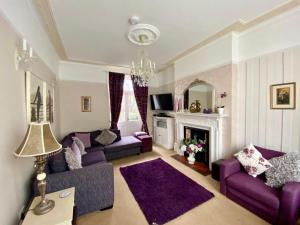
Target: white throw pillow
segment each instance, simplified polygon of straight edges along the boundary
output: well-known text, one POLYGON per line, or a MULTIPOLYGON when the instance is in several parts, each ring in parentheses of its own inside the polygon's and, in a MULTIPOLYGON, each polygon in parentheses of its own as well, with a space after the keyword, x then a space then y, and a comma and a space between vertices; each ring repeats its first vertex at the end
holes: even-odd
POLYGON ((70 170, 78 169, 82 168, 81 161, 81 155, 80 151, 78 147, 77 145, 75 144, 74 146, 77 146, 77 147, 73 147, 75 148, 73 149, 69 148, 69 147, 65 149, 65 158, 67 163, 70 170))
POLYGON ((244 167, 248 174, 254 177, 263 173, 267 170, 272 167, 272 165, 267 159, 263 158, 262 154, 252 145, 254 144, 247 145, 249 146, 244 147, 244 149, 234 155, 244 167))
POLYGON ((73 137, 72 140, 73 138, 73 144, 75 141, 76 144, 79 148, 81 155, 84 155, 88 153, 85 151, 85 147, 82 141, 77 137, 73 137))

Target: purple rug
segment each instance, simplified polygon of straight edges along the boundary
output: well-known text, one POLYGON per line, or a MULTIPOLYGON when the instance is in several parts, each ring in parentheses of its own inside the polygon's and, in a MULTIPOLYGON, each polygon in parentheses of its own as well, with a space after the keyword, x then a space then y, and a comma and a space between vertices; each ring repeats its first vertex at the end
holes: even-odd
POLYGON ((193 208, 211 199, 214 195, 210 192, 159 158, 157 159, 134 165, 120 168, 121 173, 125 179, 130 189, 143 212, 149 224, 163 224, 179 216, 193 208))

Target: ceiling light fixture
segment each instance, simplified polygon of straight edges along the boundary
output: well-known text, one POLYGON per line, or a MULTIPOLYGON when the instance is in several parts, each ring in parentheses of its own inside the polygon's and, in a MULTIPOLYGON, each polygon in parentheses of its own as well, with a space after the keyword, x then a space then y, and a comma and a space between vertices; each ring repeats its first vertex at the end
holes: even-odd
MULTIPOLYGON (((148 24, 143 24, 139 23, 140 19, 136 16, 134 16, 129 19, 131 25, 128 32, 128 37, 129 41, 136 45, 141 46, 147 46, 152 44, 157 41, 160 35, 160 31, 155 26, 148 24)), ((143 87, 148 86, 150 79, 154 77, 155 73, 155 63, 151 61, 147 53, 143 49, 139 54, 136 60, 132 61, 131 66, 131 73, 134 77, 134 82, 143 87)))

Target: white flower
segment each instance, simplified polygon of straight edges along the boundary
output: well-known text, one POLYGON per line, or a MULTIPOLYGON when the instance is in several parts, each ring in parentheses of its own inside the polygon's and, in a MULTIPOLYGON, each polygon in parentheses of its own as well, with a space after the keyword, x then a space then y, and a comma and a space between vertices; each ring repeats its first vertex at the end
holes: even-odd
POLYGON ((189 146, 192 151, 195 152, 197 148, 197 146, 193 144, 190 144, 189 146))
POLYGON ((185 152, 187 148, 186 145, 182 145, 180 149, 182 152, 185 152))

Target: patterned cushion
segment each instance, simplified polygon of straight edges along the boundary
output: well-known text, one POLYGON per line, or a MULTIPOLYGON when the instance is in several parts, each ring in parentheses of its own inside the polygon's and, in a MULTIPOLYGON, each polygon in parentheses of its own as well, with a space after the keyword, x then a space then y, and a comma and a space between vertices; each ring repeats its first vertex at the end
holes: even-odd
MULTIPOLYGON (((68 147, 65 150, 65 156, 68 166, 70 170, 78 169, 82 168, 81 161, 81 155, 80 151, 78 147, 76 147, 73 149, 72 149, 68 147)), ((77 146, 76 144, 73 146, 77 146)))
POLYGON ((90 133, 75 133, 75 136, 79 139, 81 140, 85 147, 86 148, 92 147, 91 146, 90 133))
POLYGON ((270 170, 266 171, 266 177, 267 181, 266 184, 271 187, 279 188, 283 185, 288 182, 300 182, 300 153, 292 152, 294 153, 288 153, 282 156, 273 158, 269 161, 273 166, 270 170))
POLYGON ((269 162, 269 161, 264 158, 263 157, 261 153, 251 144, 247 146, 246 146, 243 150, 235 154, 235 156, 243 166, 249 175, 253 176, 254 177, 263 173, 273 166, 269 162))
POLYGON ((103 130, 99 136, 94 140, 98 141, 98 142, 103 145, 107 145, 112 144, 117 137, 117 136, 114 132, 107 130, 103 130))
POLYGON ((88 153, 85 151, 85 147, 83 143, 80 139, 76 137, 72 137, 73 141, 73 144, 75 142, 77 146, 78 146, 81 153, 81 155, 84 155, 88 153))

